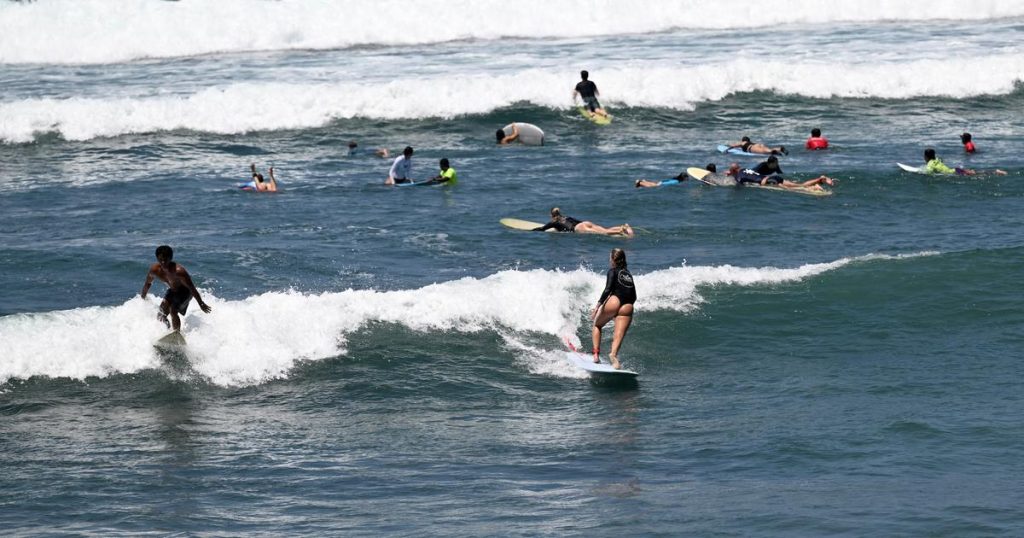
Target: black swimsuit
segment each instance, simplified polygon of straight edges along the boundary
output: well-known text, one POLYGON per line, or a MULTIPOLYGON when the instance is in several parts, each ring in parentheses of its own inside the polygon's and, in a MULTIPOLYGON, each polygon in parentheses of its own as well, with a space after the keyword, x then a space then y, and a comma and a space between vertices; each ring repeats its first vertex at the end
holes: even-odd
POLYGON ((571 217, 562 216, 554 219, 550 222, 541 227, 533 229, 536 231, 544 231, 553 228, 560 232, 574 232, 576 225, 582 222, 571 217))
POLYGON ((625 267, 622 268, 612 268, 608 270, 605 288, 598 302, 602 305, 610 295, 616 296, 620 300, 620 305, 633 304, 637 298, 632 275, 625 267))

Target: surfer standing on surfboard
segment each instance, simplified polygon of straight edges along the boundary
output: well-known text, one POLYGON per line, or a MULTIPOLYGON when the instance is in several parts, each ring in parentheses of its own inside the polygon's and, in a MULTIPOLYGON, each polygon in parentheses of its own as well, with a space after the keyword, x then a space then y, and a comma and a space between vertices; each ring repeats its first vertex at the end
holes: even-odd
POLYGON ((193 296, 204 313, 210 313, 212 308, 203 301, 188 272, 183 266, 173 261, 173 251, 171 247, 166 245, 160 245, 155 252, 157 262, 150 267, 145 283, 141 291, 141 297, 145 299, 154 279, 158 278, 167 284, 168 289, 160 306, 160 312, 156 318, 165 323, 175 331, 179 331, 181 324, 180 317, 186 313, 190 301, 193 296), (168 313, 172 317, 169 324, 167 317, 168 313))
POLYGON ((615 324, 611 351, 609 356, 612 366, 616 369, 622 369, 617 356, 623 340, 631 323, 634 309, 633 305, 636 299, 636 294, 632 274, 628 271, 625 252, 619 248, 613 248, 610 254, 610 268, 607 273, 606 285, 591 315, 594 322, 592 330, 592 341, 594 362, 599 363, 602 327, 614 318, 615 324))
POLYGON ((582 80, 575 87, 572 95, 574 104, 578 95, 582 100, 585 107, 589 112, 592 118, 598 115, 605 117, 609 117, 607 113, 601 106, 597 98, 600 94, 595 83, 588 80, 589 74, 587 70, 581 70, 580 75, 582 80))

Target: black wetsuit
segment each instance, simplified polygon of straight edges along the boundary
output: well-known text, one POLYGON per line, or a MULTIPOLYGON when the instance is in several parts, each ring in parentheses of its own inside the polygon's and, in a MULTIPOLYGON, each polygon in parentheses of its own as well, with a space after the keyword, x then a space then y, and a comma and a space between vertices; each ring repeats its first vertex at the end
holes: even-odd
POLYGON ((169 288, 164 297, 164 300, 168 302, 170 308, 177 311, 180 315, 184 315, 186 312, 191 299, 191 292, 185 285, 177 288, 169 288))
POLYGON ((588 80, 579 82, 574 89, 580 94, 583 101, 586 105, 588 109, 592 112, 601 107, 597 99, 596 94, 598 91, 595 83, 588 80))
POLYGON ((608 270, 606 281, 606 285, 599 299, 599 304, 603 304, 610 295, 616 296, 619 300, 621 305, 632 304, 636 301, 636 293, 632 276, 628 269, 624 268, 612 268, 608 270))
POLYGON ((553 228, 560 232, 574 232, 576 225, 582 222, 571 217, 561 216, 544 225, 544 226, 533 229, 533 231, 544 231, 553 228))

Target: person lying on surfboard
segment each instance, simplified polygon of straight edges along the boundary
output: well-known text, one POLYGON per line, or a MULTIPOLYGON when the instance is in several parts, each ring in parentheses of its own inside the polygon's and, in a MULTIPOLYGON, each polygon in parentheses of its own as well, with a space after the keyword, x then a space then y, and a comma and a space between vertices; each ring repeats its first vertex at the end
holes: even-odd
POLYGON ((551 209, 550 214, 552 220, 544 225, 533 229, 532 231, 545 231, 552 228, 559 232, 591 233, 595 234, 614 235, 624 235, 630 237, 635 236, 632 228, 627 224, 606 228, 595 224, 589 221, 583 221, 567 216, 562 215, 559 208, 556 207, 551 209))
MULTIPOLYGON (((961 167, 951 168, 946 165, 936 155, 934 148, 928 148, 924 150, 924 158, 926 165, 922 171, 926 174, 953 175, 962 175, 971 176, 978 175, 982 173, 975 170, 961 167)), ((996 168, 992 173, 996 175, 1007 175, 1007 172, 996 168)))
MULTIPOLYGON (((673 178, 667 180, 655 181, 643 179, 636 179, 634 185, 637 188, 652 188, 656 187, 674 185, 690 178, 684 170, 683 172, 673 178)), ((725 175, 728 176, 734 176, 738 173, 740 168, 738 163, 732 163, 729 170, 725 175)), ((715 163, 710 163, 704 168, 713 174, 717 174, 717 167, 715 163)))
POLYGON ((740 142, 729 144, 729 149, 739 148, 742 151, 748 153, 769 154, 774 155, 783 154, 788 155, 788 152, 784 146, 770 147, 761 143, 753 143, 748 136, 743 136, 740 142))
POLYGON ((636 299, 636 292, 632 275, 628 270, 625 252, 619 248, 613 248, 610 254, 610 268, 607 273, 605 288, 591 314, 591 318, 594 322, 592 329, 592 351, 595 363, 600 363, 600 347, 602 328, 614 318, 615 322, 611 351, 609 355, 612 366, 616 369, 621 369, 621 364, 618 359, 618 352, 631 323, 636 299))
POLYGON ((511 143, 519 138, 519 131, 517 125, 513 121, 512 126, 512 133, 506 136, 503 129, 498 129, 495 134, 496 138, 497 145, 506 145, 511 143))
POLYGON ((598 115, 605 117, 609 116, 607 112, 602 108, 597 98, 600 94, 595 83, 588 80, 590 74, 585 70, 581 70, 580 75, 582 80, 575 87, 572 96, 575 104, 578 96, 582 99, 584 106, 588 111, 591 117, 598 115))
POLYGON ((823 175, 813 179, 801 182, 795 182, 783 178, 781 168, 778 163, 777 157, 772 156, 754 168, 740 170, 736 177, 739 184, 750 183, 763 186, 773 185, 785 188, 815 188, 823 190, 822 183, 832 186, 835 180, 827 176, 823 175))
MULTIPOLYGON (((353 140, 348 143, 348 151, 347 156, 353 157, 363 154, 363 150, 359 150, 357 141, 353 140)), ((385 158, 389 157, 389 152, 387 148, 379 148, 372 150, 365 150, 368 152, 372 152, 376 157, 385 158)))
POLYGON ((243 189, 248 189, 260 192, 275 192, 279 189, 275 178, 272 165, 268 171, 269 180, 265 180, 263 175, 258 173, 254 163, 251 163, 251 173, 252 181, 242 186, 243 189))
POLYGON ((160 305, 157 318, 175 331, 180 331, 181 322, 180 317, 186 313, 190 301, 193 296, 204 313, 210 313, 212 309, 202 299, 185 267, 173 261, 173 249, 167 245, 160 245, 155 252, 157 262, 150 267, 143 287, 141 291, 141 297, 145 299, 154 279, 158 278, 167 284, 168 289, 163 300, 160 305), (167 317, 169 313, 172 318, 169 324, 167 317))

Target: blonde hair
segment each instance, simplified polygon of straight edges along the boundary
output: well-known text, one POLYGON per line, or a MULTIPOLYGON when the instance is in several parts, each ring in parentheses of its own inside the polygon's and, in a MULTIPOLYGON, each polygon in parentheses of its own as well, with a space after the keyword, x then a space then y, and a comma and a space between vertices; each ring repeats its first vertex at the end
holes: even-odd
POLYGON ((627 266, 626 255, 623 249, 619 248, 613 248, 611 251, 611 259, 616 268, 626 268, 627 266))

